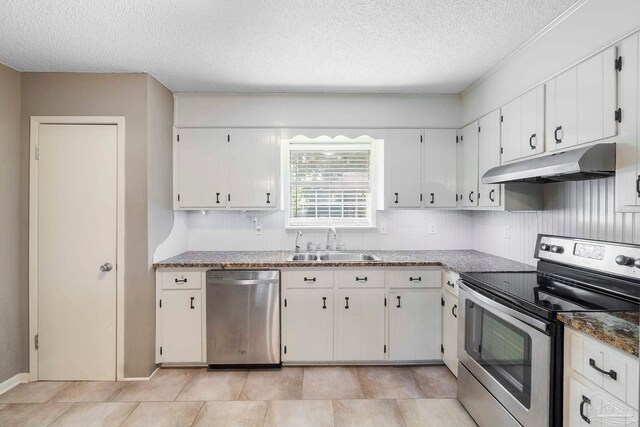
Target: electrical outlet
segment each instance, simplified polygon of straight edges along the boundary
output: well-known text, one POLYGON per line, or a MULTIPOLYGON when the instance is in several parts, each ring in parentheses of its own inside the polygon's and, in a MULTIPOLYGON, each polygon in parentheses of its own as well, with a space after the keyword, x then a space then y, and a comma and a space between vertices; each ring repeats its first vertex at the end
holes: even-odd
POLYGON ((508 225, 504 227, 504 238, 506 239, 510 239, 510 228, 508 225))
POLYGON ((429 234, 436 234, 436 228, 435 224, 431 223, 429 225, 429 234))
POLYGON ((382 222, 380 222, 379 227, 379 233, 382 234, 387 234, 387 228, 386 223, 382 222))

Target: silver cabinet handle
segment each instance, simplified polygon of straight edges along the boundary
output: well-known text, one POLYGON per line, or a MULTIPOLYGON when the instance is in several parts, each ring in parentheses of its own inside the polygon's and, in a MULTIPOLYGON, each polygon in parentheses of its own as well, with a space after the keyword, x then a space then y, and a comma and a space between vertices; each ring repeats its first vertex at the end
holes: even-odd
POLYGON ((107 262, 100 266, 100 268, 99 268, 101 272, 108 272, 112 270, 113 268, 112 264, 107 262))

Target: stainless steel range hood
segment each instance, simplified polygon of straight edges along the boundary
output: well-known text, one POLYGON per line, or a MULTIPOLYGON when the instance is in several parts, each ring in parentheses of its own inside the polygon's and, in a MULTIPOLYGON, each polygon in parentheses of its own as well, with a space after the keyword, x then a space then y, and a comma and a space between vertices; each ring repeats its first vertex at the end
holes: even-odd
POLYGON ((528 182, 541 183, 565 181, 574 181, 607 177, 615 174, 615 143, 600 143, 590 146, 557 153, 536 158, 511 163, 492 168, 483 175, 482 180, 483 184, 494 184, 512 182, 528 182))

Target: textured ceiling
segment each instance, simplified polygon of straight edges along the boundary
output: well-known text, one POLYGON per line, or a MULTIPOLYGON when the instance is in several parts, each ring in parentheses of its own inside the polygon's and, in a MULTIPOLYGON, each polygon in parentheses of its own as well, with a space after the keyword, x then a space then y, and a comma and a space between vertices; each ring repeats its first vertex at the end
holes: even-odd
POLYGON ((570 6, 574 0, 209 0, 0 0, 0 62, 22 71, 139 72, 149 72, 175 92, 364 92, 387 93, 459 93, 570 6))

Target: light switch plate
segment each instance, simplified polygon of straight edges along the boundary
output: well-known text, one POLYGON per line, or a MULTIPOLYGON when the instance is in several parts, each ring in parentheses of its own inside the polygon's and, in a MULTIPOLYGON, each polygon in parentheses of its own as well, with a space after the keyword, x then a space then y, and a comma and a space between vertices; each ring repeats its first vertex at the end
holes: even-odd
POLYGON ((429 225, 429 234, 436 234, 436 228, 435 224, 431 223, 429 225))
POLYGON ((387 234, 387 228, 386 223, 382 222, 380 222, 379 227, 379 233, 382 234, 387 234))
POLYGON ((509 226, 505 226, 504 229, 504 238, 506 239, 510 239, 510 228, 509 226))

